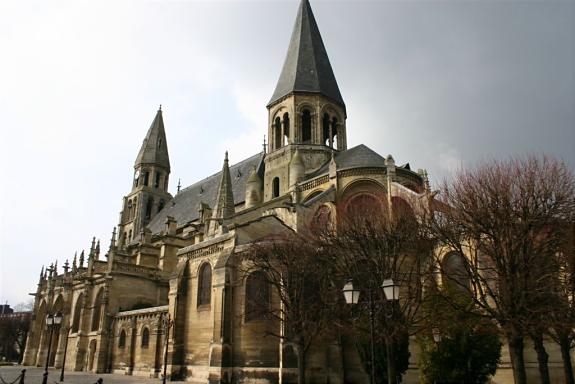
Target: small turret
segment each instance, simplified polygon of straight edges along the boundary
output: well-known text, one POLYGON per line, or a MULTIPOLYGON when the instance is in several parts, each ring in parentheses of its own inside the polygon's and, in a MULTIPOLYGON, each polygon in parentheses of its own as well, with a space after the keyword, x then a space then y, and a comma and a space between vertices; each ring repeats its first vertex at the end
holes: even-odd
POLYGON ((252 207, 262 202, 263 198, 262 193, 262 181, 258 174, 257 169, 254 168, 247 181, 246 182, 246 208, 252 207))
POLYGON ((302 180, 305 174, 305 167, 298 149, 297 148, 290 162, 289 173, 289 184, 290 188, 294 187, 298 182, 302 180))
POLYGON ((85 252, 83 249, 80 255, 79 262, 79 268, 83 268, 84 266, 85 252))

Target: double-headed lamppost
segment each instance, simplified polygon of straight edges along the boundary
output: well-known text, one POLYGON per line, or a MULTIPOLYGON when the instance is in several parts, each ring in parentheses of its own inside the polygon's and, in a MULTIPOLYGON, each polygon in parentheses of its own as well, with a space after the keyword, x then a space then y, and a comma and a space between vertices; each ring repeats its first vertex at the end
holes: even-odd
POLYGON ((58 312, 57 314, 51 315, 47 315, 46 320, 46 325, 49 330, 50 328, 50 334, 49 338, 47 356, 46 355, 45 371, 43 375, 43 379, 42 384, 47 384, 48 374, 48 367, 50 359, 51 348, 53 333, 55 328, 61 323, 62 319, 62 314, 58 312))
POLYGON ((162 384, 166 384, 167 376, 167 369, 168 351, 169 337, 170 329, 173 325, 174 323, 172 319, 171 320, 170 315, 169 313, 164 317, 163 322, 164 328, 166 332, 165 347, 164 356, 163 379, 162 384))
MULTIPOLYGON (((370 323, 371 370, 370 381, 373 384, 375 381, 375 351, 374 328, 374 311, 373 294, 370 287, 369 295, 370 299, 369 305, 370 323)), ((386 337, 388 383, 391 384, 395 384, 396 382, 395 366, 393 360, 393 349, 391 341, 392 339, 391 334, 386 337)), ((382 286, 387 301, 391 301, 393 305, 399 298, 399 286, 394 283, 392 279, 385 279, 382 286)), ((343 289, 343 293, 347 304, 356 305, 359 300, 360 290, 354 287, 352 280, 348 280, 343 289)))

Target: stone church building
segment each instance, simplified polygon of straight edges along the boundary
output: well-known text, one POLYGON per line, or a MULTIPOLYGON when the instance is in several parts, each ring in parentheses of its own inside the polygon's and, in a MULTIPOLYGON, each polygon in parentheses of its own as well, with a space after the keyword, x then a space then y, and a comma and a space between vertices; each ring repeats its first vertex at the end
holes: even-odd
MULTIPOLYGON (((62 325, 53 337, 49 365, 79 371, 110 372, 158 378, 164 367, 164 352, 167 347, 167 371, 174 378, 196 382, 278 382, 283 370, 293 370, 293 364, 280 358, 278 339, 264 336, 261 330, 266 320, 246 315, 247 298, 259 285, 257 276, 245 275, 230 263, 232 256, 264 236, 302 230, 314 215, 336 216, 335 205, 353 209, 354 202, 372 200, 382 195, 389 199, 401 199, 416 211, 423 209, 430 191, 426 171, 412 171, 408 165, 396 165, 392 156, 383 157, 364 145, 347 148, 346 108, 308 0, 301 0, 287 54, 277 85, 267 106, 269 143, 263 151, 231 166, 226 152, 221 171, 180 190, 173 196, 168 191, 170 168, 168 141, 160 108, 156 114, 136 157, 131 188, 123 199, 120 220, 105 251, 94 238, 88 254, 81 253, 59 271, 55 264, 41 273, 35 299, 34 317, 23 360, 24 365, 44 365, 47 358, 49 332, 45 326, 46 314, 63 313, 62 325)), ((368 382, 352 342, 344 339, 316 346, 308 364, 308 380, 321 383, 368 382)), ((417 381, 417 373, 407 375, 417 381)))

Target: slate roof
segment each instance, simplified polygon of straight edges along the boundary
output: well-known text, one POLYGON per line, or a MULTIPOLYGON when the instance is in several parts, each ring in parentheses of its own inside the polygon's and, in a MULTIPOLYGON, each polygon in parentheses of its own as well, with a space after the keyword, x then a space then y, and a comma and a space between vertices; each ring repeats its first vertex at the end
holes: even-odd
MULTIPOLYGON (((354 147, 334 154, 334 159, 336 164, 337 170, 341 170, 353 168, 380 167, 385 167, 385 158, 381 156, 363 144, 354 147)), ((330 161, 328 161, 312 174, 307 177, 309 178, 324 174, 329 172, 329 167, 330 161)))
POLYGON ((160 107, 149 129, 138 154, 135 162, 135 166, 142 164, 153 164, 162 166, 170 170, 170 165, 166 137, 161 109, 160 107))
MULTIPOLYGON (((179 226, 199 218, 199 204, 202 202, 209 204, 212 209, 214 207, 221 178, 221 171, 215 174, 195 183, 176 194, 172 200, 166 204, 166 207, 155 216, 147 226, 153 234, 158 233, 164 229, 166 217, 171 216, 177 220, 179 226)), ((241 203, 245 201, 245 185, 247 180, 255 167, 263 178, 263 153, 259 153, 229 167, 234 200, 235 204, 241 203)))
POLYGON ((323 42, 310 5, 308 0, 302 0, 300 4, 284 65, 275 90, 268 106, 285 96, 296 91, 319 93, 333 100, 345 108, 345 104, 342 97, 337 83, 323 42))

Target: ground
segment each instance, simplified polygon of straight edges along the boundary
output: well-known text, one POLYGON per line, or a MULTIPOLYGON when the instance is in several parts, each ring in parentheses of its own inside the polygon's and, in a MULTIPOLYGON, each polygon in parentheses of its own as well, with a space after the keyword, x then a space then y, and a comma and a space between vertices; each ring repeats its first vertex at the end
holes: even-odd
MULTIPOLYGON (((94 384, 99 378, 103 378, 103 384, 119 384, 142 383, 161 383, 161 378, 151 379, 139 377, 114 374, 96 374, 85 372, 81 372, 65 371, 64 383, 79 384, 94 384)), ((0 383, 12 383, 20 374, 22 369, 26 369, 25 384, 41 384, 44 369, 37 367, 15 366, 0 366, 0 383)), ((59 384, 61 369, 49 368, 48 384, 59 384)))

